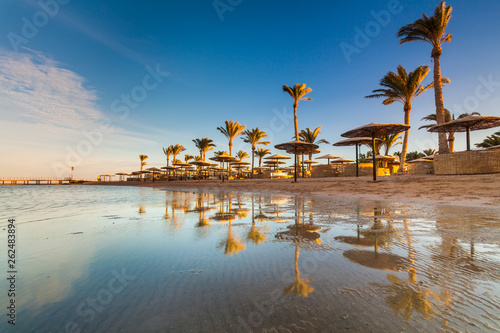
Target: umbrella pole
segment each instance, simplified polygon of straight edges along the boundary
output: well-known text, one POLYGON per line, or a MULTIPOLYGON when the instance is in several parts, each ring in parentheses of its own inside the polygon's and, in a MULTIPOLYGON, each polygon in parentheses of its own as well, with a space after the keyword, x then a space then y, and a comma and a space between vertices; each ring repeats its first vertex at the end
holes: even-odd
POLYGON ((358 155, 358 144, 356 143, 355 147, 356 145, 356 177, 360 176, 359 175, 359 170, 358 155))
POLYGON ((470 151, 470 128, 471 127, 467 126, 466 131, 466 135, 467 135, 466 139, 467 141, 467 151, 470 151))
POLYGON ((294 178, 294 182, 297 182, 297 149, 295 146, 295 155, 294 153, 295 161, 295 167, 294 178))
POLYGON ((302 153, 302 157, 301 162, 302 162, 301 164, 302 174, 302 178, 304 178, 304 172, 305 174, 304 167, 304 153, 302 153))
POLYGON ((222 170, 221 175, 222 179, 222 183, 224 183, 224 170, 225 172, 224 167, 224 162, 222 162, 222 168, 221 172, 222 170))
POLYGON ((372 152, 373 170, 373 181, 376 181, 376 167, 375 150, 375 133, 372 133, 372 152))

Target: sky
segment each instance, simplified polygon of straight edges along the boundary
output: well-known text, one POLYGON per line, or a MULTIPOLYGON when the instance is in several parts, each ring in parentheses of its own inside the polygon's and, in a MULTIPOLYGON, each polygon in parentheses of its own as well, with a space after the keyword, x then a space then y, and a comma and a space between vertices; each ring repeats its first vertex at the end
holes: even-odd
MULTIPOLYGON (((340 2, 334 1, 288 1, 284 4, 258 0, 113 1, 109 0, 2 0, 0 6, 0 177, 67 177, 74 166, 73 177, 81 179, 96 179, 97 175, 140 170, 139 154, 148 155, 148 167, 167 165, 162 148, 177 143, 185 145, 187 154, 198 155, 192 139, 210 137, 217 145, 216 150, 228 150, 227 139, 216 129, 227 120, 238 121, 249 129, 258 127, 268 134, 272 153, 280 153, 273 145, 291 140, 294 133, 292 99, 281 90, 284 84, 304 83, 314 90, 308 95, 314 100, 298 103, 298 129, 322 127, 319 138, 334 143, 343 139, 340 134, 359 126, 373 122, 404 123, 403 106, 399 103, 384 107, 381 99, 366 99, 384 75, 402 65, 410 72, 422 64, 432 66, 430 45, 420 41, 400 45, 396 35, 398 28, 416 20, 424 13, 431 15, 439 1, 413 1, 407 0, 340 2)), ((444 45, 441 60, 442 75, 452 80, 443 90, 445 107, 456 115, 466 112, 478 112, 483 115, 500 116, 500 42, 500 2, 491 0, 477 2, 457 0, 446 2, 454 8, 447 32, 453 35, 451 43, 444 45)), ((437 135, 417 128, 427 123, 420 118, 435 112, 433 89, 414 100, 411 113, 409 151, 437 148, 437 135)), ((321 153, 354 158, 354 148, 320 144, 321 153)), ((478 143, 499 129, 472 132, 471 143, 478 143)), ((250 153, 250 147, 238 138, 234 142, 233 153, 241 149, 250 153)), ((457 133, 455 150, 465 150, 465 134, 457 133)), ((432 72, 423 83, 432 82, 432 72)))

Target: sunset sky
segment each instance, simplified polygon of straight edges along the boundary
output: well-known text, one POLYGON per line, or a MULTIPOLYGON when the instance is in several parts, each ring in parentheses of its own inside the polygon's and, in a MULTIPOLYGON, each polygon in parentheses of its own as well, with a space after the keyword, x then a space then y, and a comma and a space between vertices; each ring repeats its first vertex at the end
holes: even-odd
MULTIPOLYGON (((342 139, 339 134, 371 122, 403 122, 403 106, 398 103, 384 107, 380 100, 363 98, 379 87, 379 79, 400 64, 410 71, 423 64, 431 66, 431 45, 418 42, 400 45, 395 35, 398 28, 419 18, 424 12, 430 16, 439 1, 317 1, 310 3, 300 1, 274 2, 255 0, 180 1, 42 0, 2 0, 0 6, 0 144, 2 155, 0 176, 68 176, 73 165, 76 178, 95 179, 99 174, 134 171, 140 169, 139 154, 149 155, 148 166, 162 166, 167 163, 161 148, 178 143, 183 144, 191 155, 198 154, 191 139, 209 136, 217 145, 216 150, 228 150, 226 139, 216 128, 228 120, 238 121, 250 128, 258 127, 268 132, 274 154, 274 145, 291 140, 293 134, 292 99, 282 91, 282 84, 305 83, 314 90, 309 95, 313 100, 299 103, 298 120, 300 129, 322 127, 321 137, 333 143, 342 139)), ((444 106, 457 116, 464 112, 478 112, 483 115, 500 116, 500 2, 491 0, 477 2, 458 0, 446 2, 453 7, 452 18, 447 31, 453 35, 451 43, 444 45, 441 59, 442 75, 452 81, 444 89, 444 106)), ((433 90, 415 100, 412 109, 409 151, 437 148, 437 136, 417 128, 427 123, 419 120, 424 116, 435 112, 433 90)), ((354 148, 320 145, 321 152, 354 158, 354 148)), ((472 142, 477 143, 497 130, 472 132, 472 142)), ((465 134, 456 134, 456 150, 465 150, 465 134)), ((238 137, 232 151, 250 149, 238 137)), ((432 82, 432 73, 423 83, 432 82)))

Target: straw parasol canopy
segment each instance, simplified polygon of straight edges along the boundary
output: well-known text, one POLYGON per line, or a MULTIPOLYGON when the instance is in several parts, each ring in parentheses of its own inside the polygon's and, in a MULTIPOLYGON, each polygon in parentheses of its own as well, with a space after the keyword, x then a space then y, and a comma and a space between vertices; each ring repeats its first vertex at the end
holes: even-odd
POLYGON ((199 160, 200 161, 195 161, 189 162, 189 164, 199 166, 209 166, 213 164, 213 163, 203 161, 199 160))
POLYGON ((327 162, 328 166, 330 163, 330 159, 335 159, 342 158, 341 156, 337 156, 332 154, 326 154, 328 155, 324 155, 320 157, 317 157, 317 159, 325 159, 329 160, 327 162))
POLYGON ((331 161, 331 164, 337 164, 350 163, 355 161, 353 160, 343 158, 339 158, 341 159, 338 159, 331 161))
POLYGON ((291 159, 291 157, 279 154, 277 154, 263 158, 266 159, 276 160, 283 159, 291 159))
MULTIPOLYGON (((211 160, 224 163, 224 162, 230 162, 235 161, 238 159, 235 157, 231 156, 226 153, 223 153, 223 154, 210 158, 210 160, 211 160)), ((224 176, 222 173, 222 182, 224 182, 224 176)), ((228 164, 228 177, 229 175, 229 163, 228 164)))
POLYGON ((471 115, 466 117, 461 118, 439 125, 434 126, 428 129, 429 132, 466 132, 467 134, 466 138, 467 142, 467 150, 470 151, 470 131, 480 130, 492 128, 500 126, 500 117, 488 116, 471 115))
POLYGON ((377 160, 383 160, 387 161, 394 160, 397 158, 395 156, 387 155, 379 155, 381 154, 375 156, 376 161, 377 160))
POLYGON ((306 153, 310 151, 312 151, 319 148, 319 146, 315 144, 299 141, 292 141, 290 142, 282 143, 274 146, 276 149, 288 151, 293 151, 294 153, 295 159, 295 163, 294 182, 297 182, 297 153, 306 153))
POLYGON ((411 127, 408 125, 402 124, 374 123, 370 123, 341 134, 342 137, 350 138, 365 137, 371 137, 372 141, 373 171, 373 181, 376 181, 376 165, 374 148, 375 144, 375 137, 383 135, 389 135, 401 132, 406 130, 411 127))
POLYGON ((409 163, 433 163, 433 160, 431 159, 420 158, 418 159, 413 160, 406 162, 409 163))
POLYGON ((310 160, 305 160, 304 163, 308 164, 319 163, 318 161, 310 160))

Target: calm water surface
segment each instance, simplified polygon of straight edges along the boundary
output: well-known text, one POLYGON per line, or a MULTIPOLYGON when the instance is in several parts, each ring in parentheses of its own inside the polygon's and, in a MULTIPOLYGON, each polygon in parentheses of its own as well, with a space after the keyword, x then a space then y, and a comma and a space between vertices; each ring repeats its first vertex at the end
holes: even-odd
POLYGON ((7 323, 6 308, 9 303, 7 278, 0 279, 1 332, 334 332, 339 331, 362 332, 440 331, 451 332, 500 332, 500 210, 405 205, 374 202, 359 202, 257 194, 181 192, 145 188, 90 186, 1 186, 0 191, 1 212, 2 276, 7 276, 7 220, 15 217, 17 228, 16 322, 15 329, 7 323))

